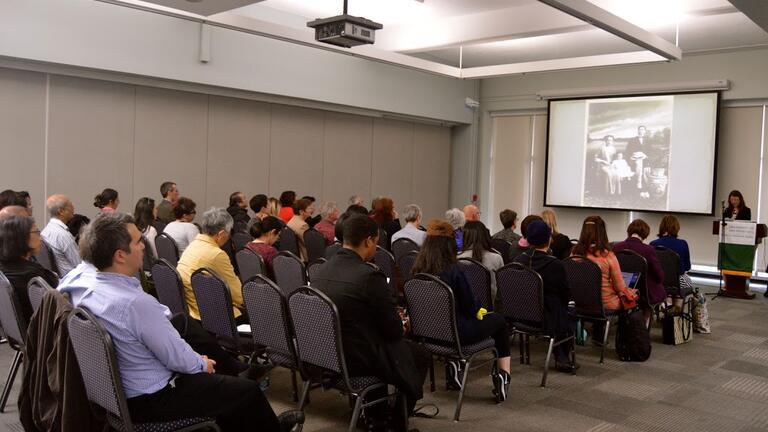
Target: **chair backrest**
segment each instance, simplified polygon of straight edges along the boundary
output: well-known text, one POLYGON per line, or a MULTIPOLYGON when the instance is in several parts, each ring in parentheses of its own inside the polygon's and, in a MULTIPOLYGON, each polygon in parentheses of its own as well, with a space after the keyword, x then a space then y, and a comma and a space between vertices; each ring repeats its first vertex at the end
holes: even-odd
POLYGON ((512 246, 510 242, 502 239, 497 238, 495 239, 491 239, 491 247, 497 251, 502 257, 504 264, 508 264, 511 260, 509 254, 510 256, 510 251, 512 246))
POLYGON ((155 259, 150 246, 150 243, 146 237, 142 234, 141 239, 144 246, 144 250, 142 271, 150 272, 155 259))
POLYGON ((417 338, 430 340, 458 346, 458 337, 455 313, 455 301, 452 289, 445 283, 437 277, 419 272, 404 284, 404 294, 411 322, 412 335, 417 338))
POLYGON ((225 282, 216 275, 211 269, 201 268, 192 273, 191 284, 198 306, 202 327, 220 338, 236 343, 238 338, 232 306, 231 294, 225 282))
POLYGON ((563 264, 568 282, 572 298, 575 304, 576 312, 581 315, 604 318, 605 316, 602 300, 602 273, 599 266, 584 256, 574 255, 563 260, 563 264))
POLYGON ((387 232, 382 228, 379 228, 379 235, 378 246, 379 246, 387 250, 390 250, 391 246, 389 240, 389 236, 387 232))
POLYGON ((299 358, 303 362, 344 375, 348 382, 344 360, 341 336, 341 327, 336 306, 329 298, 319 291, 308 287, 301 287, 293 292, 288 299, 291 316, 294 325, 299 358))
POLYGON ((680 257, 676 252, 668 248, 661 246, 656 246, 655 251, 665 276, 663 283, 665 287, 676 289, 680 289, 680 257))
POLYGON ((247 244, 253 240, 252 236, 246 232, 240 231, 236 231, 232 236, 232 240, 234 244, 235 251, 239 251, 243 249, 247 244))
POLYGON ((407 253, 403 256, 397 261, 398 268, 400 269, 401 275, 404 281, 406 281, 412 277, 412 269, 415 263, 417 256, 419 252, 415 251, 412 251, 407 253))
POLYGON ((648 267, 646 259, 636 252, 631 250, 620 250, 615 253, 622 272, 640 273, 640 276, 636 286, 640 295, 640 302, 649 306, 646 279, 648 272, 648 267))
POLYGON ((328 261, 324 258, 321 258, 309 263, 307 269, 308 277, 310 284, 324 264, 328 261))
POLYGON ((294 347, 294 332, 287 300, 280 288, 263 275, 257 275, 245 283, 242 288, 243 295, 250 322, 253 340, 256 346, 263 346, 270 350, 288 356, 298 365, 294 347))
POLYGON ((170 309, 172 314, 182 313, 187 315, 188 311, 188 306, 185 299, 183 281, 173 265, 166 260, 161 258, 152 266, 151 271, 152 276, 159 301, 170 309))
POLYGON ((15 293, 12 285, 4 275, 0 272, 0 323, 7 339, 16 347, 21 347, 25 344, 26 328, 26 324, 21 321, 18 313, 16 303, 14 299, 15 293))
POLYGON ((409 252, 414 251, 419 251, 420 247, 414 241, 409 238, 400 238, 392 242, 392 252, 395 258, 395 262, 399 262, 400 258, 409 252))
POLYGON ((261 256, 254 251, 246 247, 239 250, 236 254, 236 260, 239 269, 241 282, 244 282, 252 278, 257 275, 265 274, 265 265, 261 256))
POLYGON ((334 243, 326 247, 325 253, 324 257, 329 260, 343 247, 341 243, 339 242, 334 242, 334 243))
POLYGON ((484 308, 489 311, 493 311, 493 301, 491 287, 491 279, 493 276, 492 272, 489 270, 480 262, 471 258, 460 258, 457 262, 469 281, 470 287, 479 306, 484 308))
POLYGON ((38 310, 42 302, 43 297, 46 292, 54 289, 41 277, 33 277, 29 282, 27 288, 29 300, 32 307, 33 313, 38 310))
POLYGON ((289 227, 285 226, 280 232, 279 240, 277 244, 277 249, 281 251, 287 251, 292 253, 298 256, 299 254, 298 242, 297 237, 294 231, 289 227))
POLYGON ((377 246, 377 249, 374 255, 373 261, 381 272, 385 274, 389 281, 389 285, 393 295, 396 295, 396 283, 394 275, 396 266, 394 256, 388 251, 380 246, 377 246))
POLYGON ((272 266, 276 283, 287 296, 298 288, 307 284, 306 272, 302 260, 294 254, 288 251, 282 251, 272 259, 272 266))
POLYGON ((166 233, 160 233, 155 237, 155 242, 158 258, 166 260, 169 263, 175 268, 178 263, 180 255, 178 246, 173 238, 166 233))
POLYGON ((513 322, 520 322, 534 326, 542 326, 544 321, 543 286, 543 282, 540 275, 530 268, 519 263, 510 263, 496 271, 496 281, 501 310, 504 317, 513 322))
POLYGON ((308 262, 312 262, 325 256, 326 240, 323 234, 313 228, 312 228, 304 232, 303 237, 304 242, 307 252, 308 262))
POLYGON ((79 366, 86 392, 89 401, 106 410, 108 423, 118 430, 133 431, 133 428, 117 364, 116 356, 110 335, 86 309, 77 308, 72 311, 68 321, 69 336, 79 366))
POLYGON ((52 250, 45 240, 41 240, 41 246, 38 252, 35 256, 36 261, 43 267, 50 271, 59 276, 59 271, 55 257, 52 250))

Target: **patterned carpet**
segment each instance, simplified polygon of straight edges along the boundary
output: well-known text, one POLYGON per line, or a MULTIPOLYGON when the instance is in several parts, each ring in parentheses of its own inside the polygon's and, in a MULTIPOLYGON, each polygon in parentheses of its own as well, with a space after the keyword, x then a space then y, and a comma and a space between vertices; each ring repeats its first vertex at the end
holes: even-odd
MULTIPOLYGON (((441 411, 436 419, 413 419, 410 425, 423 431, 468 431, 491 430, 518 431, 576 431, 599 432, 660 431, 743 432, 768 431, 768 333, 765 329, 768 316, 768 300, 759 295, 756 300, 748 301, 719 298, 709 303, 712 320, 712 335, 695 334, 692 342, 676 347, 661 344, 661 329, 656 323, 652 332, 653 350, 651 358, 645 363, 626 363, 618 361, 611 345, 604 365, 599 364, 599 349, 591 346, 577 347, 577 357, 581 367, 575 377, 551 370, 546 388, 539 387, 544 356, 544 343, 532 342, 531 365, 520 365, 513 356, 512 379, 509 399, 499 406, 493 403, 487 364, 471 372, 460 423, 453 423, 452 417, 458 393, 444 390, 440 363, 437 368, 437 392, 426 394, 424 402, 437 404, 441 411)), ((337 431, 346 429, 350 411, 347 400, 336 392, 317 390, 311 394, 304 431, 337 431)), ((290 381, 288 372, 275 370, 268 396, 277 412, 290 408, 290 381)), ((0 431, 20 431, 15 403, 20 376, 5 414, 0 414, 0 431)), ((12 359, 11 350, 5 345, 0 348, 0 366, 6 371, 12 359)))

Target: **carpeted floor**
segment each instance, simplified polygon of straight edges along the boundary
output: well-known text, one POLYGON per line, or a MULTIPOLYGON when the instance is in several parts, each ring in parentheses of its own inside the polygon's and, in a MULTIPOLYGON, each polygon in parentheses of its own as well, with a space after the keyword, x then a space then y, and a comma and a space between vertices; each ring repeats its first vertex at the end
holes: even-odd
MULTIPOLYGON (((437 404, 441 411, 436 419, 413 419, 410 425, 423 431, 471 431, 492 430, 515 431, 586 431, 593 432, 656 431, 747 432, 768 430, 768 330, 768 300, 758 294, 757 299, 750 301, 719 298, 709 303, 712 320, 712 335, 695 334, 692 342, 676 347, 662 344, 660 326, 655 323, 652 334, 653 354, 645 363, 626 363, 618 361, 611 343, 604 366, 599 364, 599 349, 591 346, 577 347, 577 355, 581 368, 574 377, 551 370, 547 387, 539 388, 544 354, 544 343, 532 342, 531 366, 523 366, 513 357, 512 383, 508 400, 499 406, 493 403, 487 365, 472 371, 460 423, 451 421, 458 393, 444 390, 440 363, 437 368, 438 390, 432 394, 427 391, 424 402, 437 404)), ((346 429, 350 411, 347 400, 336 392, 317 390, 312 393, 304 431, 338 431, 346 429)), ((277 412, 290 408, 290 381, 287 371, 275 370, 268 396, 277 412)), ((6 412, 0 415, 0 431, 21 431, 15 402, 21 380, 19 375, 6 412)), ((5 345, 0 348, 0 368, 6 371, 12 359, 12 351, 5 345)))

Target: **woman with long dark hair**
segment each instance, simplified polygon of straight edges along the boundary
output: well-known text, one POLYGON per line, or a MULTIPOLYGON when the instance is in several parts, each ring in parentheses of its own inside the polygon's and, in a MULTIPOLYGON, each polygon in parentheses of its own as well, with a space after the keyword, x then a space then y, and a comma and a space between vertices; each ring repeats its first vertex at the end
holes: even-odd
POLYGON ((135 207, 134 216, 136 226, 149 243, 151 252, 156 260, 157 254, 155 243, 155 239, 158 233, 156 229, 153 225, 156 218, 156 211, 154 198, 144 197, 138 200, 135 207))
POLYGON ((724 217, 736 220, 744 220, 748 221, 751 220, 751 210, 746 204, 743 196, 741 192, 737 190, 732 190, 729 194, 728 201, 728 205, 724 213, 724 217))
MULTIPOLYGON (((471 344, 489 337, 494 339, 498 355, 496 367, 497 372, 492 375, 495 393, 501 400, 505 400, 510 379, 510 343, 506 322, 502 316, 492 312, 483 314, 484 310, 478 306, 465 275, 457 263, 457 252, 454 230, 447 221, 436 219, 428 223, 427 236, 414 264, 413 273, 427 273, 438 277, 452 288, 455 300, 455 308, 458 334, 461 344, 471 344)), ((447 381, 453 386, 461 388, 460 378, 461 374, 459 364, 454 362, 447 362, 447 381)))
POLYGON ((98 208, 99 208, 101 212, 111 212, 117 210, 119 203, 119 199, 118 192, 115 190, 110 188, 106 188, 99 194, 95 196, 93 205, 98 208))
MULTIPOLYGON (((490 271, 494 272, 504 265, 503 258, 497 253, 492 251, 491 240, 489 232, 483 223, 479 221, 470 221, 465 223, 464 228, 463 250, 458 255, 459 258, 471 258, 480 262, 490 271)), ((492 272, 491 283, 492 298, 495 302, 497 290, 495 278, 492 272)))

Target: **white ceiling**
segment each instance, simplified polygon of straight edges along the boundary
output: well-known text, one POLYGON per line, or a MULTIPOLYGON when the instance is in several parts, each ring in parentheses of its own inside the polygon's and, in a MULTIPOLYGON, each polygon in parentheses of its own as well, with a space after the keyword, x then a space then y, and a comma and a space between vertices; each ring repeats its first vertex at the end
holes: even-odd
MULTIPOLYGON (((477 77, 546 70, 665 60, 661 56, 598 27, 601 21, 613 23, 607 27, 622 28, 622 33, 639 34, 642 41, 663 39, 668 47, 677 44, 683 56, 687 53, 768 45, 768 33, 727 0, 587 0, 555 0, 559 3, 586 10, 595 26, 536 0, 348 0, 348 13, 382 23, 385 27, 376 33, 376 45, 353 48, 347 51, 359 56, 452 76, 477 77)), ((341 14, 343 0, 152 0, 148 2, 137 0, 107 0, 113 3, 141 4, 146 7, 189 12, 206 18, 210 22, 333 50, 337 48, 316 44, 313 39, 314 30, 305 26, 308 21, 341 14)), ((759 22, 752 11, 744 10, 759 22)))

